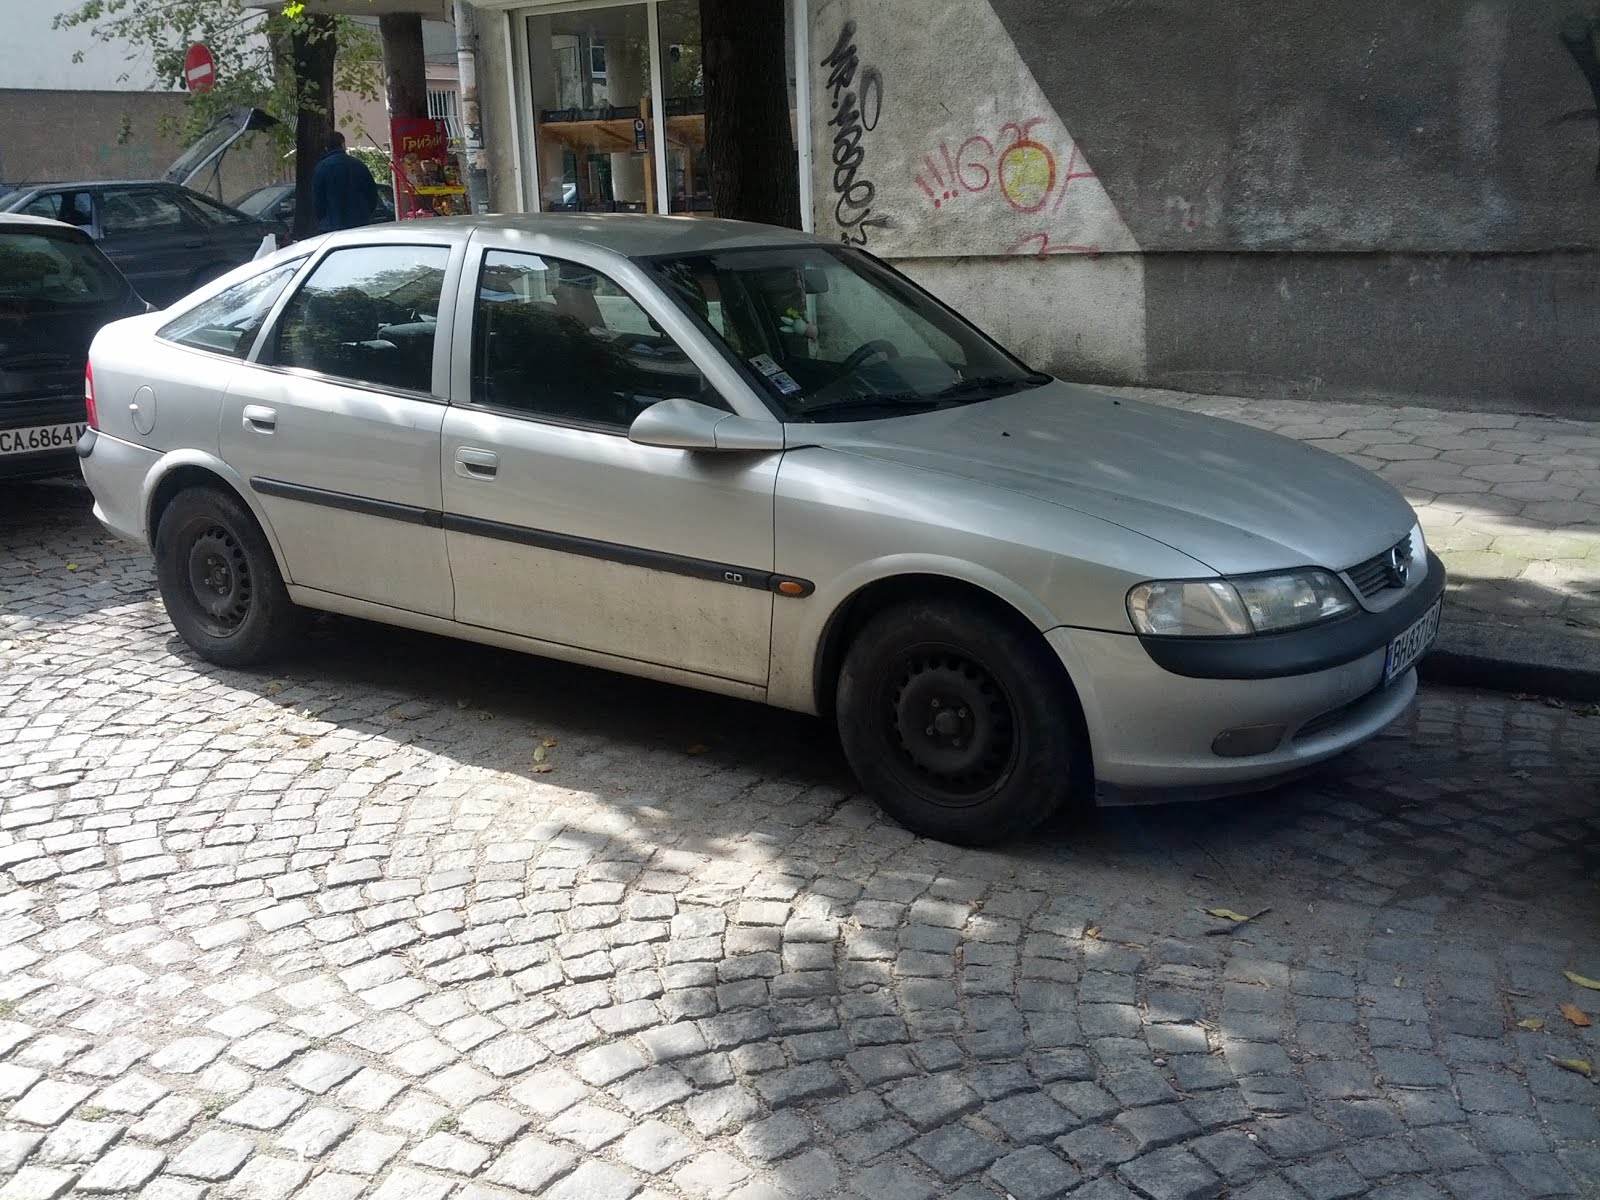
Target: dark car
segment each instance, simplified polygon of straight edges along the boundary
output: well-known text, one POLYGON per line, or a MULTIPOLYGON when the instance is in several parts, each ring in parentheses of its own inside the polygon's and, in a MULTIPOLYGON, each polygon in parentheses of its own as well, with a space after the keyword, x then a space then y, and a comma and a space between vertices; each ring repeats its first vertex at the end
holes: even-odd
POLYGON ((82 228, 145 298, 163 307, 200 285, 253 258, 266 234, 286 235, 282 226, 258 220, 180 185, 163 181, 107 181, 26 186, 0 200, 0 210, 57 220, 82 228))
POLYGON ((95 334, 105 323, 147 311, 148 306, 84 231, 49 220, 0 213, 0 479, 33 478, 78 471, 73 446, 86 427, 85 370, 89 346, 95 334))
MULTIPOLYGON (((233 206, 251 217, 276 223, 292 229, 296 210, 295 185, 291 183, 279 183, 256 188, 235 200, 233 206)), ((396 217, 393 197, 380 184, 378 198, 378 204, 371 223, 378 224, 394 221, 396 217)))
POLYGON ((275 235, 280 245, 288 238, 289 227, 246 214, 203 193, 223 194, 222 170, 227 152, 250 134, 274 127, 278 120, 258 108, 232 109, 203 133, 164 173, 160 180, 138 181, 119 180, 20 184, 0 197, 0 212, 15 212, 62 221, 84 229, 144 297, 162 308, 201 284, 253 258, 267 233, 275 235))

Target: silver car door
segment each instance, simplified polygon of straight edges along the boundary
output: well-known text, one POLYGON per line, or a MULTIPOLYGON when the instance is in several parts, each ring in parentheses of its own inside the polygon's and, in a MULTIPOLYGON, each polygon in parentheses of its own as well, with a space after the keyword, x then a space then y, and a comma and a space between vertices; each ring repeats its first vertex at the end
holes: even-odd
POLYGON ((635 445, 625 435, 633 416, 662 398, 687 397, 720 404, 697 368, 622 288, 590 268, 544 256, 491 250, 480 259, 473 310, 471 396, 459 396, 445 418, 441 450, 445 535, 455 585, 457 621, 722 679, 764 686, 767 679, 771 628, 774 490, 780 455, 704 453, 635 445))
POLYGON ((441 324, 440 295, 454 293, 455 262, 448 244, 336 246, 314 264, 262 340, 254 363, 236 374, 223 407, 220 442, 223 457, 244 477, 269 518, 286 558, 286 574, 293 585, 448 618, 453 598, 440 518, 439 437, 446 406, 440 398, 447 372, 448 313, 441 324))

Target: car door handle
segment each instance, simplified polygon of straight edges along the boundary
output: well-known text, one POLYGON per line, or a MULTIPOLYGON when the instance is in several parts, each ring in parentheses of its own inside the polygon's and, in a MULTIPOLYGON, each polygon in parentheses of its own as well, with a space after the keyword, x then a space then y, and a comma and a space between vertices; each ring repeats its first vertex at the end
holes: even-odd
POLYGON ((461 446, 455 453, 455 473, 464 478, 475 479, 492 479, 496 476, 498 465, 498 456, 493 452, 461 446))
POLYGON ((246 430, 269 434, 275 431, 277 418, 275 409, 269 407, 256 405, 246 405, 243 410, 243 425, 246 430))

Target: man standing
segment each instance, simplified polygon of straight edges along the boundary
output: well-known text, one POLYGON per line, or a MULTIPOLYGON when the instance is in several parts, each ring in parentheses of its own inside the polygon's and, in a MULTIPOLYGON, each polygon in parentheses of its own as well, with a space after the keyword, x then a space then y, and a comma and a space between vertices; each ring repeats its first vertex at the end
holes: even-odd
POLYGON ((378 192, 374 178, 364 163, 346 152, 344 135, 334 130, 329 136, 327 153, 315 168, 312 187, 313 208, 319 233, 362 226, 370 223, 377 206, 378 192))

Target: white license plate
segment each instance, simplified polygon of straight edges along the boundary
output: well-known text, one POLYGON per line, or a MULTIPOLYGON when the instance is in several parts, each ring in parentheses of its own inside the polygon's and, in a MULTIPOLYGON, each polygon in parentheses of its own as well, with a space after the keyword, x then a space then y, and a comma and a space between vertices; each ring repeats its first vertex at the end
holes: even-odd
POLYGON ((1437 635, 1442 608, 1442 597, 1419 619, 1390 642, 1387 650, 1383 682, 1388 683, 1408 669, 1425 653, 1437 635))
POLYGON ((72 448, 88 427, 85 422, 18 429, 0 429, 0 455, 25 454, 72 448))

